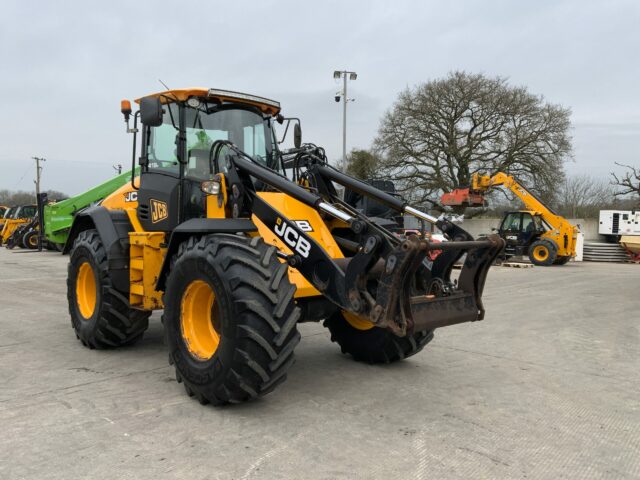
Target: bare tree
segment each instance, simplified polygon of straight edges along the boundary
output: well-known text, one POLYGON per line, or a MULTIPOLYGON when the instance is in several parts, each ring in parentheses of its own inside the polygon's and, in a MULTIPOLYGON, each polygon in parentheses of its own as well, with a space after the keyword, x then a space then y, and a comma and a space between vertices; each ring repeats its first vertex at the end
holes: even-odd
POLYGON ((627 170, 623 175, 619 176, 614 172, 610 173, 613 178, 612 184, 619 187, 615 194, 617 196, 636 195, 640 197, 640 169, 629 165, 620 164, 616 162, 616 165, 627 168, 627 170))
POLYGON ((574 175, 566 178, 562 184, 559 190, 557 206, 559 213, 572 218, 598 218, 598 210, 610 208, 614 205, 615 201, 614 192, 611 184, 604 179, 600 179, 587 175, 574 175))
POLYGON ((511 87, 502 77, 488 78, 481 74, 454 72, 445 78, 432 81, 402 92, 393 107, 383 118, 373 147, 384 157, 384 165, 391 176, 398 181, 401 192, 419 204, 442 192, 469 185, 472 174, 479 171, 491 174, 500 171, 513 174, 546 199, 550 199, 563 179, 563 162, 571 156, 570 110, 557 105, 546 103, 542 97, 531 94, 523 87, 511 87))
POLYGON ((69 197, 66 193, 54 190, 46 190, 48 201, 60 201, 69 198, 69 197))
MULTIPOLYGON (((17 191, 12 191, 4 189, 5 190, 0 190, 0 205, 7 205, 12 206, 19 205, 36 204, 36 199, 35 192, 17 191)), ((58 201, 69 197, 65 193, 53 190, 47 190, 48 200, 51 201, 58 201)))

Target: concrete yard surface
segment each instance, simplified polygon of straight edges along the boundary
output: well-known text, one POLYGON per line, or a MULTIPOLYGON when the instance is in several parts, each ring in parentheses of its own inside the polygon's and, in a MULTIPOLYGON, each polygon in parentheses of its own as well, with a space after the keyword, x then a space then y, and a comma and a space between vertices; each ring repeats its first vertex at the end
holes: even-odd
POLYGON ((362 365, 341 354, 321 324, 301 324, 302 337, 288 380, 272 394, 251 403, 221 408, 203 406, 185 394, 168 363, 159 316, 155 313, 142 343, 110 352, 90 350, 81 346, 70 326, 66 296, 66 257, 53 252, 10 251, 0 248, 0 479, 407 479, 531 478, 540 479, 640 479, 640 265, 629 264, 570 263, 563 267, 516 269, 494 266, 489 273, 484 296, 487 313, 485 321, 440 329, 422 353, 397 364, 378 366, 362 365))

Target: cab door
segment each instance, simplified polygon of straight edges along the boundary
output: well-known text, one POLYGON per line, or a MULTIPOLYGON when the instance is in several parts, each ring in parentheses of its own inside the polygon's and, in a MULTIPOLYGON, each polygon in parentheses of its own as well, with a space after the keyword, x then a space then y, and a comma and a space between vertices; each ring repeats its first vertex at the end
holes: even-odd
POLYGON ((499 235, 506 241, 505 252, 506 256, 513 256, 518 254, 517 252, 519 244, 519 239, 521 231, 521 226, 522 216, 521 212, 509 212, 504 215, 499 231, 499 235))
POLYGON ((137 212, 138 219, 145 231, 173 231, 182 220, 181 204, 180 200, 182 179, 180 159, 184 157, 180 151, 182 147, 180 132, 180 126, 183 122, 183 116, 178 105, 174 103, 164 106, 162 124, 155 126, 143 126, 140 186, 137 196, 138 203, 137 212))
POLYGON ((521 225, 521 230, 518 237, 518 244, 523 247, 527 247, 539 236, 541 232, 540 223, 540 219, 534 216, 527 212, 522 212, 521 225))

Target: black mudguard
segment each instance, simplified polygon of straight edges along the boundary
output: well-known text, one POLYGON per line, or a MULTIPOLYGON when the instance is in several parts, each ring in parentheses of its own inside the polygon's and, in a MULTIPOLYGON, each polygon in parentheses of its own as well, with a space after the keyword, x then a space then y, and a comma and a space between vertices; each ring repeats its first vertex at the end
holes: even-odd
POLYGON ((212 233, 229 233, 231 234, 257 231, 255 224, 249 219, 222 219, 194 218, 184 222, 176 227, 171 234, 167 248, 168 248, 158 279, 156 286, 156 290, 164 291, 165 287, 166 277, 169 271, 171 259, 177 251, 180 244, 192 236, 200 236, 212 233))
POLYGON ((62 252, 64 254, 69 253, 79 233, 89 229, 96 229, 106 250, 109 268, 113 284, 118 291, 129 292, 129 244, 128 233, 133 230, 126 212, 119 210, 109 210, 101 206, 92 206, 78 212, 75 216, 66 242, 62 252))

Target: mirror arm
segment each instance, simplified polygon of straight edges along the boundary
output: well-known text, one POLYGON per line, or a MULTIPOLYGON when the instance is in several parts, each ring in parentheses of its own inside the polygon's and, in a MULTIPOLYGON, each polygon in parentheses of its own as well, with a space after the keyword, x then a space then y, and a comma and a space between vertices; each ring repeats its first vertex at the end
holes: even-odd
POLYGON ((140 156, 138 163, 141 167, 148 168, 149 148, 149 142, 151 127, 147 126, 143 124, 142 139, 144 143, 145 150, 145 154, 140 156))
POLYGON ((286 126, 281 140, 277 141, 278 145, 279 144, 283 143, 286 138, 287 133, 291 122, 293 120, 297 121, 297 122, 301 129, 301 122, 300 118, 296 117, 283 117, 283 122, 286 121, 286 126))
POLYGON ((137 127, 138 119, 140 115, 139 109, 134 115, 134 127, 131 131, 133 134, 132 164, 131 179, 131 185, 134 190, 139 190, 135 185, 135 161, 136 151, 137 137, 138 129, 137 127))
POLYGON ((277 142, 278 144, 282 144, 286 138, 286 137, 291 120, 292 119, 286 119, 287 122, 284 133, 283 134, 282 139, 277 142))

